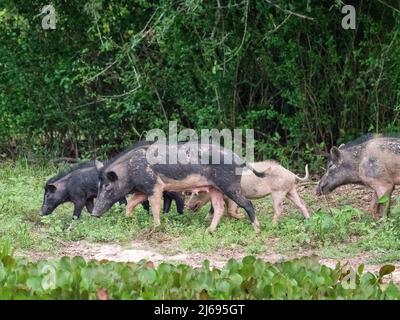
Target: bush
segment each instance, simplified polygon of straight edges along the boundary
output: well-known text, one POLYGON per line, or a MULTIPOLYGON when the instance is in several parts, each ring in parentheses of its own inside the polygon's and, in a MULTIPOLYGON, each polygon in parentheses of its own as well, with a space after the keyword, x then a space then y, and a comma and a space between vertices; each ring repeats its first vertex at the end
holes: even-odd
POLYGON ((341 1, 312 1, 306 0, 274 1, 243 1, 237 4, 225 1, 219 6, 213 1, 168 1, 133 0, 113 2, 100 0, 77 2, 54 1, 58 18, 56 30, 43 31, 37 13, 43 2, 36 0, 28 2, 5 0, 0 16, 0 154, 33 156, 40 154, 87 158, 112 153, 124 147, 153 128, 167 129, 169 120, 178 120, 180 127, 198 128, 255 128, 257 158, 279 158, 285 165, 298 159, 297 167, 303 169, 305 161, 312 165, 311 170, 320 170, 322 153, 332 145, 354 138, 363 133, 397 131, 400 127, 399 116, 400 76, 399 14, 381 1, 370 1, 362 5, 355 5, 357 12, 357 30, 344 30, 341 26, 341 1), (296 14, 311 17, 305 19, 296 14))
POLYGON ((400 299, 400 289, 393 283, 382 283, 383 276, 392 273, 395 267, 389 265, 383 266, 377 275, 370 273, 364 273, 362 265, 354 272, 339 264, 333 269, 319 264, 311 259, 294 260, 277 264, 266 263, 251 256, 246 257, 241 261, 230 259, 222 269, 210 268, 208 260, 204 261, 202 268, 196 269, 184 264, 175 265, 162 263, 156 267, 149 261, 142 261, 138 263, 119 263, 107 261, 86 261, 81 257, 54 259, 30 262, 23 258, 17 258, 12 255, 10 244, 5 242, 0 253, 0 299, 400 299))

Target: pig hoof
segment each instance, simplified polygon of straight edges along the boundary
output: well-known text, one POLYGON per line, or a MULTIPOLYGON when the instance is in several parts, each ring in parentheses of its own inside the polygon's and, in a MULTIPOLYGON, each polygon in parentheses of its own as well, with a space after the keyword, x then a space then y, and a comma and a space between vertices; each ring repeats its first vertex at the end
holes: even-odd
POLYGON ((230 218, 237 219, 239 220, 244 218, 245 217, 240 214, 229 214, 230 218))
POLYGON ((78 220, 80 218, 77 216, 73 216, 73 220, 78 220))
POLYGON ((125 215, 128 219, 129 218, 132 216, 132 213, 128 212, 127 211, 125 215))
POLYGON ((153 226, 152 224, 151 229, 154 231, 152 232, 160 231, 161 229, 161 223, 153 223, 153 226))
POLYGON ((215 229, 214 229, 210 227, 208 229, 207 227, 207 232, 212 235, 216 234, 215 233, 215 229))
POLYGON ((254 223, 252 224, 256 234, 259 234, 260 232, 260 227, 258 223, 254 223))

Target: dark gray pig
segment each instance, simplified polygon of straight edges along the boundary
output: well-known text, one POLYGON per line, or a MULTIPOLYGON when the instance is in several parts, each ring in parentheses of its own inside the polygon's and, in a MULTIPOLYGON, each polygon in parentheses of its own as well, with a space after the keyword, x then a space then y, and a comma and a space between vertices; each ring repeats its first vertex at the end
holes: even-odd
POLYGON ((160 202, 163 191, 169 191, 180 192, 191 191, 195 192, 202 191, 210 192, 211 199, 214 209, 214 214, 209 231, 214 233, 224 210, 223 193, 240 207, 244 208, 255 230, 259 231, 259 225, 255 215, 253 205, 242 193, 240 185, 241 176, 240 171, 246 166, 258 176, 264 177, 265 174, 256 171, 245 163, 234 153, 215 144, 180 143, 171 145, 153 144, 146 143, 121 153, 104 165, 97 161, 100 181, 99 193, 92 214, 99 217, 103 214, 120 198, 129 193, 133 193, 127 207, 127 215, 129 215, 132 209, 138 204, 148 199, 152 210, 155 225, 160 225, 160 202), (167 159, 166 163, 155 163, 148 160, 149 152, 155 155, 159 154, 167 159), (187 162, 177 161, 177 163, 170 161, 174 154, 187 156, 187 162), (219 163, 215 163, 211 155, 220 157, 219 163), (226 159, 233 159, 230 164, 226 159))
POLYGON ((341 185, 350 184, 358 184, 368 186, 374 190, 371 206, 372 215, 376 218, 386 216, 389 210, 390 200, 387 204, 377 201, 386 194, 390 198, 395 185, 400 184, 400 136, 380 135, 376 134, 374 135, 367 135, 339 147, 332 147, 330 151, 330 159, 326 173, 320 180, 316 191, 317 195, 326 194, 332 191, 341 185))
MULTIPOLYGON (((98 191, 98 173, 94 164, 94 162, 85 162, 72 167, 69 169, 49 179, 45 185, 45 190, 42 208, 42 215, 50 215, 60 204, 67 202, 72 202, 74 205, 74 209, 73 216, 75 219, 79 218, 85 205, 89 213, 92 212, 94 205, 94 199, 97 195, 98 191)), ((119 200, 121 204, 127 204, 125 197, 121 197, 119 200)))
MULTIPOLYGON (((94 206, 94 199, 97 195, 98 191, 98 172, 95 166, 94 162, 86 162, 72 167, 68 170, 53 177, 46 182, 42 210, 42 215, 50 215, 60 204, 71 201, 74 205, 73 217, 76 219, 80 217, 83 208, 86 207, 90 214, 94 206)), ((169 193, 164 195, 164 212, 169 212, 172 200, 176 202, 177 212, 182 213, 184 208, 183 197, 176 193, 169 193)), ((119 199, 119 204, 128 204, 124 196, 119 199)), ((147 201, 141 204, 149 212, 149 205, 147 201)))

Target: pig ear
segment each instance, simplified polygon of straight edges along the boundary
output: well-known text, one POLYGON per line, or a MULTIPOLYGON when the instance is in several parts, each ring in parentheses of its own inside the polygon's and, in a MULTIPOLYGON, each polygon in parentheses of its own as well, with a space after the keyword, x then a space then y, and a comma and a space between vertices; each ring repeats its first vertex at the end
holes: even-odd
POLYGON ((97 160, 95 160, 95 164, 97 171, 101 171, 101 170, 104 166, 105 165, 101 162, 97 160))
POLYGON ((330 153, 332 160, 334 163, 338 163, 341 157, 341 153, 339 149, 335 146, 331 148, 330 153))
POLYGON ((113 171, 109 171, 108 173, 107 171, 107 175, 108 181, 109 179, 112 183, 113 182, 117 180, 118 180, 118 178, 117 174, 113 171))
POLYGON ((49 185, 47 185, 47 190, 52 193, 56 192, 57 188, 55 185, 51 184, 49 185))

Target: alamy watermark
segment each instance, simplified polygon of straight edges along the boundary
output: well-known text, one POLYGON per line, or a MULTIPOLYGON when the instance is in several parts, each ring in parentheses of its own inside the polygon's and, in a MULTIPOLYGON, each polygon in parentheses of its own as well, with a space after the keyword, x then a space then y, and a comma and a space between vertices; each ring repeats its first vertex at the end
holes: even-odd
MULTIPOLYGON (((56 21, 57 23, 56 10, 52 4, 49 4, 42 7, 39 16, 43 16, 41 21, 41 25, 44 30, 56 29, 56 21)), ((341 13, 345 15, 341 20, 341 24, 342 28, 346 30, 351 29, 356 29, 356 11, 354 5, 344 5, 341 9, 341 13)))
POLYGON ((216 129, 201 129, 200 134, 192 129, 184 129, 178 132, 176 121, 169 121, 168 135, 162 129, 153 129, 147 132, 145 140, 153 142, 146 152, 146 159, 151 164, 231 164, 233 163, 241 165, 246 162, 254 162, 254 129, 224 129, 220 130, 216 129), (244 148, 246 156, 242 157, 244 148))
POLYGON ((52 30, 56 29, 56 21, 57 23, 56 13, 55 9, 53 5, 46 5, 41 8, 40 16, 45 15, 42 17, 41 24, 42 28, 45 30, 54 29, 52 30))
POLYGON ((342 28, 346 30, 351 29, 355 30, 356 28, 356 11, 354 6, 352 5, 346 5, 341 8, 341 13, 346 15, 342 18, 341 24, 342 28))

